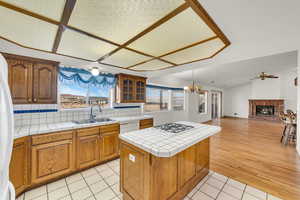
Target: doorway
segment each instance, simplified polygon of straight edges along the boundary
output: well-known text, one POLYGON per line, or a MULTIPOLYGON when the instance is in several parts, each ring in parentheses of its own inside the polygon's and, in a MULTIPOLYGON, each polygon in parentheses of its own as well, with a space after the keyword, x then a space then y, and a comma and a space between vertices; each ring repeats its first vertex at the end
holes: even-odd
POLYGON ((213 119, 217 119, 221 117, 222 115, 222 92, 220 91, 211 91, 211 118, 213 119))

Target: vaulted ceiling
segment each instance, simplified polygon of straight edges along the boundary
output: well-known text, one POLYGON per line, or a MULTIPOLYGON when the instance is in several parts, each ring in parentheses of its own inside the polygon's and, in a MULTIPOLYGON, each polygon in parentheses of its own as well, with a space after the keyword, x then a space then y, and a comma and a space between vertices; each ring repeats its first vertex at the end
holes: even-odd
POLYGON ((122 0, 50 0, 0 0, 0 18, 5 20, 0 20, 0 37, 24 47, 90 61, 96 61, 104 65, 137 71, 147 71, 160 70, 211 58, 231 44, 229 40, 199 3, 195 0, 158 0, 154 1, 142 0, 138 1, 130 0, 126 1, 122 0))

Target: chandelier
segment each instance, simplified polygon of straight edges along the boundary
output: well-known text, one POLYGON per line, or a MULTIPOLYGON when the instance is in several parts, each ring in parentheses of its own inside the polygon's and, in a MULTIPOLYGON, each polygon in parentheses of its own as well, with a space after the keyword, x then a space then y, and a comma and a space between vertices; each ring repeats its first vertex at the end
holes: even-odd
POLYGON ((202 90, 201 91, 202 87, 198 84, 197 84, 196 80, 194 78, 194 73, 192 70, 192 78, 193 80, 192 85, 188 86, 186 86, 183 88, 187 91, 192 92, 190 93, 200 94, 202 90))

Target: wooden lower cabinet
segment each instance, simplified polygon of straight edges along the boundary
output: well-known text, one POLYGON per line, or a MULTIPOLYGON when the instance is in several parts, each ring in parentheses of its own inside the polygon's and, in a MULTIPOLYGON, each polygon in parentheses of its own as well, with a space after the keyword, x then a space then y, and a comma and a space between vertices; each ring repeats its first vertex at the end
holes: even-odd
POLYGON ((124 200, 181 200, 209 173, 208 164, 206 161, 209 161, 209 154, 207 154, 209 145, 209 139, 206 139, 171 157, 157 157, 137 147, 122 141, 120 143, 121 173, 121 190, 124 200), (201 170, 199 166, 205 166, 201 170), (205 158, 201 159, 203 155, 205 158))
POLYGON ((33 146, 32 147, 31 176, 32 184, 37 184, 57 178, 65 174, 68 174, 75 170, 74 148, 74 144, 72 140, 65 140, 61 141, 55 142, 33 146))
POLYGON ((140 120, 139 125, 140 129, 143 129, 153 127, 153 118, 149 119, 146 119, 140 120))
POLYGON ((77 131, 77 159, 77 168, 81 169, 84 168, 95 165, 96 164, 100 161, 100 133, 99 128, 87 128, 89 129, 84 129, 77 131))
POLYGON ((196 149, 197 153, 196 164, 197 164, 196 169, 197 173, 200 173, 204 168, 209 169, 209 151, 210 147, 209 138, 207 138, 196 145, 197 151, 196 149))
POLYGON ((179 176, 180 180, 179 181, 180 187, 182 187, 189 182, 192 178, 196 176, 196 149, 197 145, 193 145, 179 154, 178 156, 179 160, 179 176))
POLYGON ((14 186, 16 191, 17 196, 18 195, 24 191, 27 187, 29 183, 29 137, 23 137, 15 140, 14 142, 10 164, 10 168, 9 173, 10 179, 14 186))
POLYGON ((16 194, 18 195, 27 190, 71 174, 96 165, 109 160, 119 157, 119 140, 120 124, 111 124, 91 128, 87 128, 75 130, 65 131, 36 135, 15 139, 12 154, 10 166, 10 179, 16 190, 16 194))

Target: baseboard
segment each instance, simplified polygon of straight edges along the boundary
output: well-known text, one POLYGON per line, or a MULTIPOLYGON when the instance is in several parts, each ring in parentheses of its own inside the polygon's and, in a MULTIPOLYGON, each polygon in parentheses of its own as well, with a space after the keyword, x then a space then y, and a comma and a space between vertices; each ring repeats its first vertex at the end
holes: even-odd
POLYGON ((231 118, 244 119, 248 119, 250 118, 243 117, 233 116, 225 115, 221 118, 231 118))

